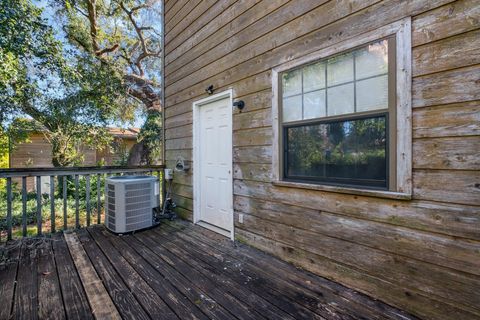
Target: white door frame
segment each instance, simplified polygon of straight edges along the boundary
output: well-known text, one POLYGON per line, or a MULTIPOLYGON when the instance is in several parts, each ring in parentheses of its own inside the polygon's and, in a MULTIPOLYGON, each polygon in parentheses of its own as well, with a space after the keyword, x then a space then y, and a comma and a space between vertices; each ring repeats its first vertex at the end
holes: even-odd
POLYGON ((232 130, 230 142, 231 149, 230 152, 230 180, 231 192, 229 192, 230 198, 229 200, 231 212, 231 229, 229 235, 219 231, 220 228, 216 228, 213 226, 200 222, 201 194, 201 176, 200 153, 199 149, 200 141, 200 136, 199 132, 200 128, 199 119, 199 110, 202 106, 222 99, 229 98, 231 107, 233 108, 233 90, 230 89, 197 101, 193 102, 193 199, 194 205, 193 222, 202 226, 230 237, 231 240, 234 240, 234 225, 233 202, 233 111, 229 112, 228 124, 232 130))

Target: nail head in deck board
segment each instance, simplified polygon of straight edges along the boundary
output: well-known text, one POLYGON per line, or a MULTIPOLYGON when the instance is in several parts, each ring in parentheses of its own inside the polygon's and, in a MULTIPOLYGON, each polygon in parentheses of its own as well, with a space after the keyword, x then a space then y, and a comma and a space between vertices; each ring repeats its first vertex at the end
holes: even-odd
POLYGON ((110 319, 114 320, 121 319, 121 317, 97 274, 90 261, 76 234, 74 233, 65 233, 64 237, 77 270, 83 285, 93 313, 97 319, 110 319))
POLYGON ((38 317, 41 319, 65 319, 66 317, 63 301, 61 293, 57 271, 52 248, 52 240, 46 240, 43 244, 38 247, 38 255, 39 255, 37 268, 38 286, 38 317))
POLYGON ((93 315, 88 302, 86 294, 73 261, 71 257, 66 243, 60 233, 53 236, 53 252, 57 268, 58 276, 62 292, 63 302, 65 306, 65 311, 68 319, 73 319, 84 320, 93 319, 93 315))
MULTIPOLYGON (((134 295, 152 319, 168 319, 177 318, 161 298, 149 285, 150 281, 146 282, 148 280, 152 280, 142 277, 142 272, 136 271, 142 267, 138 264, 127 261, 122 250, 117 250, 104 235, 100 232, 100 228, 91 227, 89 231, 90 236, 95 240, 129 288, 134 295)), ((113 239, 112 242, 120 242, 122 238, 118 237, 113 239)), ((158 278, 158 273, 153 276, 158 278)))

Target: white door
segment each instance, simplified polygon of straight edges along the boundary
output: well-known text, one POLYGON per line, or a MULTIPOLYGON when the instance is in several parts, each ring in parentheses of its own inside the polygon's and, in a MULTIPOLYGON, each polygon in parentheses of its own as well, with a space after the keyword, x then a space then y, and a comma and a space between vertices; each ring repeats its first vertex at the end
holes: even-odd
POLYGON ((196 171, 193 176, 196 178, 195 189, 196 212, 196 222, 230 237, 233 229, 233 196, 232 173, 232 110, 231 93, 225 94, 201 101, 194 104, 194 123, 196 135, 195 140, 195 157, 194 162, 196 171))

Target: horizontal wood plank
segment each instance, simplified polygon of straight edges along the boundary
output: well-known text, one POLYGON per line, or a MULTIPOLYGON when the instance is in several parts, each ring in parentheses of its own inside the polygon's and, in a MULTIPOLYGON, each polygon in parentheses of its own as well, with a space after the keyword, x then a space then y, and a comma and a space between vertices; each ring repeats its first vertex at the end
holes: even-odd
POLYGON ((421 107, 445 104, 480 100, 480 65, 473 66, 419 77, 413 79, 412 90, 412 107, 416 108, 421 107))
POLYGON ((413 116, 413 134, 414 138, 434 137, 471 136, 480 135, 480 101, 470 101, 472 102, 457 103, 446 105, 414 109, 413 116))
POLYGON ((418 47, 413 49, 412 56, 413 65, 412 70, 413 76, 417 76, 454 69, 474 65, 480 63, 480 30, 477 30, 455 36, 418 47))
POLYGON ((415 139, 413 143, 413 169, 432 169, 455 170, 480 170, 480 136, 473 136, 469 137, 437 138, 415 139))
POLYGON ((417 46, 465 32, 471 31, 480 27, 480 21, 478 17, 480 14, 480 0, 460 0, 445 5, 414 17, 412 23, 412 45, 417 46))
POLYGON ((415 170, 413 175, 414 183, 414 198, 420 199, 449 202, 459 204, 480 205, 480 171, 467 171, 427 170, 415 170))

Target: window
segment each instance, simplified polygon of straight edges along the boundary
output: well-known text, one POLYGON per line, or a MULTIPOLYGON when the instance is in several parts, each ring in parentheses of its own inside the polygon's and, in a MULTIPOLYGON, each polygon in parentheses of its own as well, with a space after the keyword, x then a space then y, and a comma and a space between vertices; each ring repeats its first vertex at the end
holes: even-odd
POLYGON ((355 35, 346 34, 318 43, 309 44, 321 48, 304 55, 299 51, 297 57, 272 69, 272 140, 272 167, 273 185, 277 186, 400 199, 412 199, 412 115, 411 18, 407 17, 370 31, 355 35))
POLYGON ((280 105, 283 158, 283 180, 356 187, 389 190, 394 188, 395 178, 395 166, 391 164, 395 159, 395 108, 396 104, 395 71, 395 37, 387 37, 358 47, 352 50, 329 56, 318 61, 289 70, 280 73, 280 105))

